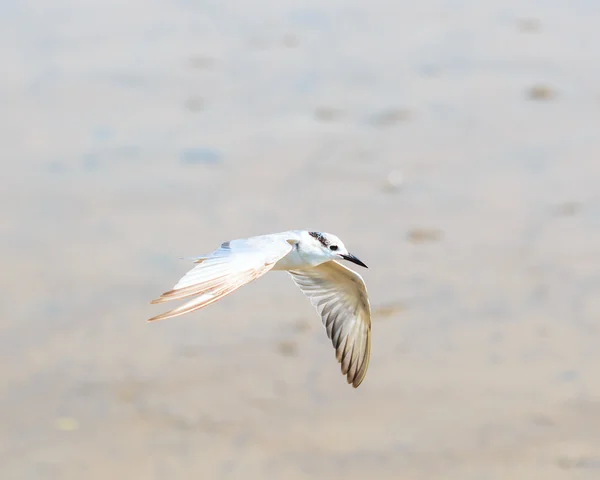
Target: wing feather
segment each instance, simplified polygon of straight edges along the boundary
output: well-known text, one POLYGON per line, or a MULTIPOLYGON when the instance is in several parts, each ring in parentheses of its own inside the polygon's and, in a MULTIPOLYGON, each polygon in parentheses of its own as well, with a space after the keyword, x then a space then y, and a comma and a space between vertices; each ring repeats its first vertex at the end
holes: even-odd
POLYGON ((370 306, 366 287, 362 278, 359 274, 334 261, 329 261, 316 267, 299 270, 293 270, 289 272, 296 284, 310 300, 321 316, 328 336, 336 350, 336 359, 341 365, 341 372, 347 376, 347 381, 356 388, 362 383, 367 372, 370 358, 371 335, 371 317, 370 306))
POLYGON ((150 302, 154 304, 191 297, 195 297, 177 308, 151 318, 147 321, 153 321, 171 318, 195 311, 213 303, 266 273, 293 248, 284 237, 269 237, 265 236, 222 243, 220 248, 208 256, 196 258, 197 265, 184 275, 171 290, 164 293, 158 298, 150 302))

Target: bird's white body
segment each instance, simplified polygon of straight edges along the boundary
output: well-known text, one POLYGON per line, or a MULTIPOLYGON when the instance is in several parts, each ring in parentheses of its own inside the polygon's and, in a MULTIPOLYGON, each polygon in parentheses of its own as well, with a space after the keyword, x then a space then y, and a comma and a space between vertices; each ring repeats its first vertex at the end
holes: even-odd
POLYGON ((370 354, 370 307, 365 286, 361 276, 340 264, 337 260, 346 260, 367 267, 362 262, 348 252, 339 238, 331 234, 301 230, 292 230, 284 232, 233 240, 223 243, 220 248, 207 255, 193 258, 197 265, 179 280, 175 287, 151 303, 161 303, 166 301, 194 297, 182 306, 150 319, 155 320, 175 317, 204 307, 220 299, 271 270, 288 271, 297 285, 309 298, 320 314, 328 335, 336 349, 337 359, 342 365, 342 371, 353 386, 358 387, 366 375, 370 354))
MULTIPOLYGON (((298 230, 291 231, 283 232, 266 236, 254 237, 259 241, 272 236, 283 238, 289 241, 296 240, 291 251, 277 262, 274 266, 272 270, 286 270, 299 269, 317 266, 327 261, 333 260, 330 255, 323 255, 322 249, 315 247, 314 239, 310 235, 308 231, 298 230)), ((344 247, 340 240, 336 245, 344 247)))

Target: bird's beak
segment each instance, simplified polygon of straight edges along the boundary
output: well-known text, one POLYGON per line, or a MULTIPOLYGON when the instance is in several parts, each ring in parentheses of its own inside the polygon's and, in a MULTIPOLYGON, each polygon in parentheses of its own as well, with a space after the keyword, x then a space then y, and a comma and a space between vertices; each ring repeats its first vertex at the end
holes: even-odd
POLYGON ((355 256, 351 254, 341 254, 340 256, 344 259, 348 261, 356 264, 363 267, 368 268, 366 264, 365 264, 359 259, 355 256))

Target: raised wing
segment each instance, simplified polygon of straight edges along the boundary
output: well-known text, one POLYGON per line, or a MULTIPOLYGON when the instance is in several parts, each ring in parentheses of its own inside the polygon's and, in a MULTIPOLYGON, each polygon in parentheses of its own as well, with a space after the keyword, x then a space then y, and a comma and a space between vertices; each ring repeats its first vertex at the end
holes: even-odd
POLYGON ((328 335, 336 351, 336 357, 341 366, 342 373, 347 376, 347 380, 355 389, 360 385, 366 375, 370 358, 371 334, 371 314, 367 291, 362 276, 335 261, 330 261, 313 268, 289 271, 294 281, 316 308, 321 316, 328 335))
POLYGON ((172 310, 149 319, 148 321, 155 321, 174 317, 195 311, 213 303, 267 272, 292 249, 292 245, 283 237, 263 236, 223 243, 219 249, 205 257, 198 257, 195 261, 198 265, 188 272, 173 288, 151 302, 155 304, 194 296, 195 298, 172 310))

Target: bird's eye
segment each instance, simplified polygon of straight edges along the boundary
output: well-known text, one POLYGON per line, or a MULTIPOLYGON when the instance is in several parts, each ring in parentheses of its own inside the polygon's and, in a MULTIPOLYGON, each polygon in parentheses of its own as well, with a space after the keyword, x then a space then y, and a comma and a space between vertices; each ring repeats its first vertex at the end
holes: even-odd
POLYGON ((336 245, 331 245, 329 248, 331 249, 329 250, 336 251, 338 250, 338 246, 336 245))

